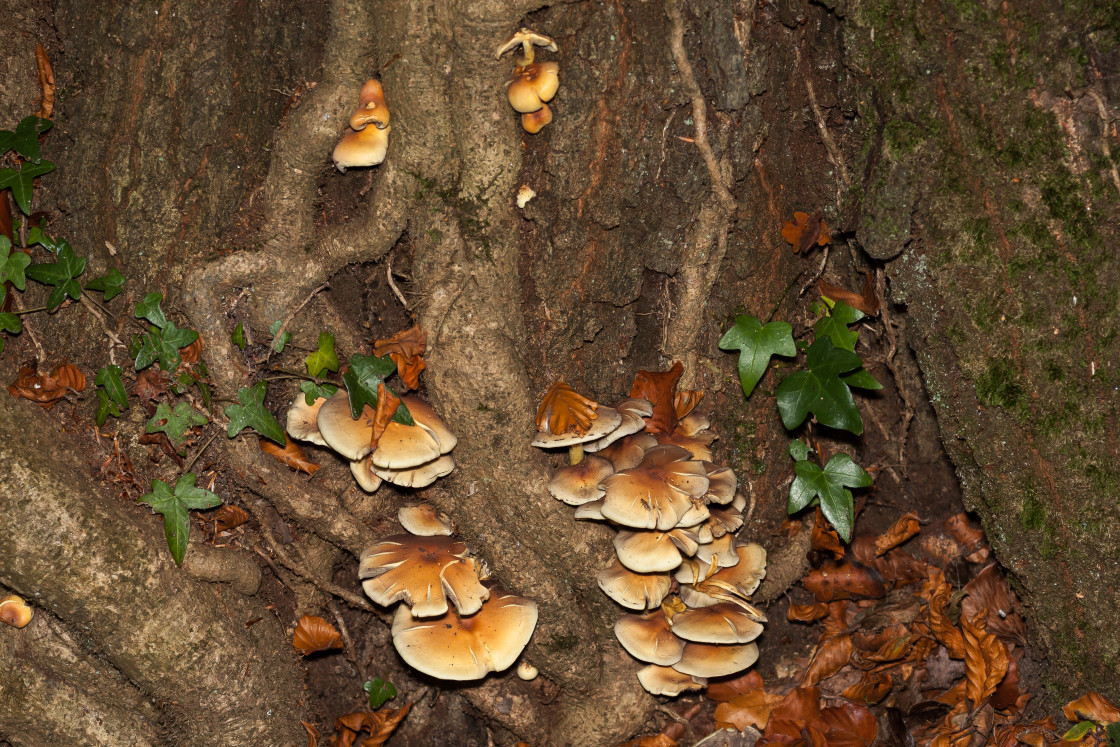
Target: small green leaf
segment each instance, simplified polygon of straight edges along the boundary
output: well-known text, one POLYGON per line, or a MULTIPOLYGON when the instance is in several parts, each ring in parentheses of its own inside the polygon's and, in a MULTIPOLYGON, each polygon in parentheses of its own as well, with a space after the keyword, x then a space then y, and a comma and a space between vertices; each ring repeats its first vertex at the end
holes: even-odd
POLYGON ((95 384, 103 388, 107 396, 122 409, 128 409, 127 393, 122 378, 122 367, 115 365, 100 368, 95 378, 95 384))
MULTIPOLYGON (((357 354, 351 357, 348 369, 344 372, 342 377, 347 389, 353 418, 357 420, 366 404, 375 409, 378 401, 377 392, 378 384, 382 382, 395 371, 396 367, 389 356, 376 357, 357 354)), ((394 414, 392 420, 407 425, 415 424, 406 406, 402 403, 394 414)))
POLYGON ((788 513, 793 514, 819 501, 823 514, 845 542, 850 541, 854 518, 854 500, 849 487, 866 487, 872 484, 872 478, 846 454, 837 454, 831 458, 823 470, 816 464, 807 460, 799 460, 794 464, 795 479, 791 485, 789 494, 788 513))
POLYGON ((278 353, 282 353, 285 347, 292 337, 291 333, 286 331, 281 334, 277 335, 282 326, 282 321, 278 320, 270 326, 270 332, 274 337, 272 344, 273 350, 278 353))
POLYGON ((51 120, 34 116, 29 116, 21 120, 14 131, 0 130, 0 156, 10 150, 14 150, 26 159, 35 163, 39 162, 41 158, 39 135, 50 129, 53 125, 51 120))
POLYGON ((140 346, 135 355, 134 367, 139 371, 158 360, 161 369, 168 372, 174 371, 181 362, 180 349, 194 342, 199 336, 197 331, 177 328, 171 321, 165 321, 166 328, 153 327, 140 337, 140 346))
POLYGON ((808 459, 808 455, 813 451, 806 443, 799 439, 796 439, 789 444, 789 452, 795 461, 803 461, 808 459))
POLYGON ((195 487, 196 475, 192 472, 188 472, 179 478, 173 491, 166 482, 156 479, 152 480, 152 492, 139 497, 139 502, 147 504, 164 517, 165 534, 170 552, 177 565, 182 565, 188 543, 190 526, 188 510, 193 509, 203 509, 212 508, 221 504, 221 498, 212 492, 195 487))
POLYGON ((849 329, 848 325, 852 324, 865 317, 864 313, 841 302, 831 303, 831 309, 830 313, 817 321, 814 326, 815 339, 830 338, 835 347, 854 352, 855 347, 858 337, 858 333, 849 329))
POLYGON ((1110 724, 1106 725, 1107 747, 1120 747, 1120 722, 1115 722, 1110 724))
POLYGON ((861 359, 853 352, 834 347, 830 339, 826 337, 814 342, 807 350, 806 370, 796 372, 782 381, 777 390, 777 404, 785 427, 790 430, 798 427, 811 412, 822 425, 843 429, 859 435, 864 426, 850 389, 839 375, 858 368, 862 365, 861 359))
POLYGON ((0 169, 0 192, 4 189, 10 189, 20 210, 26 215, 30 215, 30 206, 33 190, 34 179, 54 170, 54 164, 46 160, 35 163, 24 163, 20 170, 9 168, 0 169))
POLYGON ((319 377, 324 369, 335 372, 339 371, 339 361, 335 351, 335 338, 330 333, 324 332, 319 335, 319 346, 317 351, 309 355, 304 359, 310 376, 319 377))
POLYGON ((393 684, 381 678, 376 678, 363 684, 363 689, 368 695, 369 703, 369 707, 374 710, 379 708, 388 701, 396 697, 397 691, 393 684))
POLYGON ((840 378, 847 386, 857 388, 871 390, 878 390, 883 388, 881 384, 871 376, 871 374, 862 367, 850 373, 842 375, 840 378))
POLYGON ((739 374, 744 396, 748 397, 764 374, 772 355, 795 356, 797 353, 792 336, 792 326, 784 322, 771 322, 763 326, 759 320, 748 314, 737 317, 735 325, 725 333, 717 345, 724 350, 740 350, 739 374))
POLYGON ((239 347, 239 349, 244 350, 247 343, 245 337, 243 324, 240 321, 236 326, 231 336, 231 341, 239 347))
POLYGON ((97 389, 98 405, 96 412, 96 423, 98 427, 103 426, 109 415, 116 417, 120 417, 120 410, 117 404, 111 400, 104 389, 97 389))
POLYGON ((267 392, 267 381, 262 381, 252 387, 243 387, 238 390, 237 395, 241 404, 225 407, 225 413, 230 420, 227 436, 232 439, 246 427, 251 427, 261 434, 281 445, 285 445, 285 435, 284 430, 263 403, 267 392))
POLYGON ((55 262, 29 265, 26 269, 26 276, 41 283, 54 286, 47 303, 48 310, 53 310, 62 304, 67 296, 76 301, 81 297, 82 288, 77 279, 84 271, 87 259, 75 256, 73 250, 67 245, 61 249, 55 262))
POLYGON ((1077 741, 1081 739, 1094 729, 1096 725, 1093 721, 1081 721, 1071 728, 1060 738, 1065 741, 1077 741))
POLYGON ((22 328, 22 324, 20 318, 15 314, 4 312, 0 312, 0 331, 7 332, 13 334, 18 334, 22 328))
POLYGON ((26 281, 25 270, 31 261, 30 256, 20 251, 12 252, 12 246, 8 237, 0 235, 0 286, 5 282, 11 282, 13 286, 20 290, 24 290, 26 281))
POLYGON ((123 291, 123 286, 126 280, 125 276, 115 268, 111 268, 107 274, 99 277, 92 280, 85 286, 87 290, 99 291, 104 293, 104 299, 106 302, 118 295, 123 291))
POLYGON ((329 398, 335 394, 338 390, 337 386, 330 384, 318 384, 314 382, 305 381, 300 384, 300 389, 305 395, 305 401, 308 406, 313 405, 315 400, 319 398, 329 398))
POLYGON ((163 298, 162 294, 157 292, 151 292, 146 295, 143 300, 136 305, 134 315, 138 318, 145 319, 161 329, 166 327, 169 323, 160 305, 163 298))
POLYGON ((210 386, 205 379, 208 377, 208 370, 205 364, 201 361, 194 365, 194 371, 198 373, 195 377, 195 383, 199 390, 203 400, 204 407, 209 411, 211 407, 212 399, 212 395, 210 386))
POLYGON ((172 411, 166 403, 160 403, 157 408, 155 414, 148 422, 145 429, 147 433, 163 431, 182 454, 186 449, 181 448, 189 432, 193 427, 207 424, 210 420, 188 403, 182 401, 172 411))
POLYGON ((30 229, 28 237, 28 245, 40 245, 57 256, 63 249, 72 247, 66 239, 57 239, 45 234, 39 225, 30 229))

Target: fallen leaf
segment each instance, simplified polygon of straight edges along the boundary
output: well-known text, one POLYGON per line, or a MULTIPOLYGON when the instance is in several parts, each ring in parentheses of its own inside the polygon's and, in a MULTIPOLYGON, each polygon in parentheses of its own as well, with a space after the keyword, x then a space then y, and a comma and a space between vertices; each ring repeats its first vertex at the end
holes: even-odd
POLYGON ((339 632, 328 622, 320 617, 309 615, 303 615, 298 622, 293 637, 293 646, 304 656, 323 650, 330 649, 343 648, 339 632))
POLYGON ((829 614, 829 604, 820 602, 805 604, 791 604, 787 612, 787 619, 791 621, 802 622, 813 622, 822 618, 829 614))
POLYGON ((858 683, 847 688, 841 693, 841 697, 854 701, 861 701, 869 705, 875 704, 884 698, 892 689, 892 680, 886 673, 880 673, 865 672, 862 680, 858 683))
POLYGON ((689 414, 700 402, 705 397, 705 392, 701 390, 685 390, 674 393, 674 410, 678 420, 689 414))
POLYGON ((849 661, 853 652, 852 636, 846 633, 833 636, 823 640, 819 644, 807 669, 805 670, 801 684, 803 686, 812 686, 840 671, 849 661))
POLYGON ((886 590, 878 573, 871 569, 849 561, 838 563, 826 563, 822 567, 812 571, 802 579, 802 585, 822 602, 827 602, 855 597, 873 598, 882 596, 886 590))
POLYGON ((311 476, 322 467, 308 460, 307 455, 302 447, 285 433, 286 444, 282 448, 267 438, 259 438, 260 450, 297 471, 302 471, 311 476))
POLYGON ((845 632, 848 628, 850 623, 849 614, 849 604, 845 601, 835 601, 828 604, 829 612, 822 622, 821 638, 831 637, 845 632))
POLYGON ((972 701, 974 709, 979 709, 995 691, 996 687, 1004 678, 1008 669, 1008 659, 1003 644, 991 633, 983 627, 987 611, 982 611, 972 618, 962 618, 962 629, 965 647, 966 689, 967 697, 972 701))
POLYGON ((1072 701, 1062 708, 1063 712, 1069 721, 1074 722, 1082 720, 1089 720, 1099 724, 1106 725, 1120 721, 1120 710, 1105 698, 1096 692, 1090 692, 1079 699, 1072 701))
POLYGON ((794 212, 794 221, 783 223, 782 234, 786 241, 793 246, 795 253, 803 253, 809 251, 815 244, 822 247, 828 244, 831 238, 828 228, 822 217, 822 213, 818 211, 811 215, 803 212, 794 212))
POLYGON ((70 392, 80 392, 85 389, 86 382, 85 377, 77 367, 68 363, 59 364, 49 375, 38 371, 36 362, 21 367, 18 377, 8 388, 9 396, 25 398, 38 403, 48 409, 70 392))
POLYGON ((635 377, 629 396, 647 400, 653 405, 653 413, 647 420, 646 430, 650 432, 672 433, 678 419, 674 405, 676 384, 683 373, 683 364, 676 360, 668 371, 658 372, 640 370, 635 377))
POLYGON ((592 422, 597 416, 596 412, 598 403, 578 393, 563 381, 557 381, 547 392, 538 409, 536 420, 538 431, 545 433, 559 434, 574 432, 580 435, 587 434, 592 422))
POLYGON ((1012 713, 1016 712, 1020 709, 1019 700, 1022 695, 1019 689, 1018 663, 1008 650, 1008 668, 1006 676, 996 689, 989 702, 997 710, 1012 713))
POLYGON ((40 104, 35 116, 50 120, 53 114, 55 97, 55 82, 53 73, 45 47, 42 43, 38 43, 35 50, 38 72, 38 76, 41 93, 40 104))
POLYGON ((844 558, 845 550, 839 539, 837 532, 829 525, 822 512, 818 506, 815 512, 814 524, 812 530, 810 545, 811 549, 830 553, 838 560, 844 558))
POLYGON ((362 747, 379 747, 385 743, 413 705, 409 703, 399 710, 383 709, 376 712, 358 712, 349 714, 336 719, 335 725, 339 732, 331 741, 331 747, 352 747, 363 729, 371 734, 362 743, 362 747))
POLYGON ((815 739, 814 744, 825 745, 824 732, 828 729, 819 720, 819 708, 820 690, 816 687, 799 687, 787 694, 771 711, 764 735, 767 743, 774 742, 778 743, 801 740, 806 733, 815 739))
POLYGON ((985 561, 990 553, 982 529, 974 526, 967 515, 963 512, 950 517, 946 522, 946 528, 949 533, 962 547, 962 551, 969 562, 977 563, 985 561))
POLYGON ((377 386, 377 393, 378 401, 373 420, 370 440, 370 444, 373 449, 377 448, 380 439, 402 403, 401 399, 385 386, 383 382, 379 382, 377 386))
POLYGON ((318 744, 319 734, 318 730, 311 724, 305 721, 301 721, 301 723, 308 735, 308 747, 317 747, 318 744))
POLYGON ((625 742, 619 747, 677 747, 678 743, 677 741, 663 734, 646 736, 625 742))
POLYGON ((153 367, 149 367, 140 371, 137 376, 136 382, 132 389, 134 395, 143 400, 155 401, 167 394, 170 383, 170 379, 162 374, 159 370, 153 367))
POLYGON ((834 301, 842 302, 868 315, 877 315, 880 309, 879 299, 875 292, 871 273, 864 273, 864 281, 860 294, 832 285, 821 279, 818 285, 821 294, 834 301))
POLYGON ((826 735, 828 747, 863 747, 873 743, 877 734, 877 725, 875 716, 865 707, 852 703, 845 703, 840 705, 823 709, 820 713, 820 719, 828 725, 826 735))
POLYGON ((179 350, 183 363, 188 364, 193 364, 198 362, 201 358, 201 353, 203 349, 203 343, 200 336, 190 344, 184 347, 179 350))
POLYGON ((398 333, 388 338, 375 340, 373 355, 379 357, 388 354, 396 365, 398 374, 408 389, 419 389, 419 375, 427 366, 422 357, 426 349, 426 335, 418 324, 411 328, 398 333))
POLYGON ((719 702, 724 702, 740 695, 763 687, 763 681, 758 672, 752 669, 745 674, 730 680, 710 682, 704 694, 710 699, 719 702))
POLYGON ((744 693, 718 705, 715 710, 715 719, 717 723, 729 724, 740 732, 749 725, 760 730, 765 728, 773 708, 784 699, 782 695, 767 693, 762 687, 748 692, 744 693))
POLYGON ((957 659, 965 659, 966 651, 964 639, 960 631, 950 621, 947 615, 946 609, 951 593, 951 587, 941 578, 932 595, 928 609, 928 619, 931 631, 936 639, 946 648, 950 657, 957 659))
POLYGON ((208 519, 214 526, 215 532, 218 533, 229 531, 248 522, 250 518, 249 513, 240 507, 228 504, 225 504, 208 515, 208 519))
POLYGON ((1025 645, 1025 625, 1023 619, 1015 609, 1017 605, 1015 598, 997 565, 994 561, 982 569, 962 590, 968 595, 961 602, 962 615, 973 617, 981 609, 987 609, 987 629, 1003 640, 1021 645, 1025 645))
POLYGON ((902 544, 920 531, 919 519, 916 513, 910 512, 900 518, 881 536, 874 543, 876 556, 881 556, 890 550, 902 544))

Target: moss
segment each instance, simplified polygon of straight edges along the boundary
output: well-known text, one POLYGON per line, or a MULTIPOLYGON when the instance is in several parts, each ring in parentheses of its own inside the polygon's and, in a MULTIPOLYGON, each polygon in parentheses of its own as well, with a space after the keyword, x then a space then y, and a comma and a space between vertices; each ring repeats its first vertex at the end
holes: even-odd
POLYGON ((1022 397, 1022 387, 1017 381, 1016 372, 1010 360, 1003 358, 990 360, 986 371, 977 381, 975 385, 977 396, 982 403, 988 406, 994 406, 1009 409, 1017 405, 1022 397))
POLYGON ((1019 517, 1020 524, 1024 529, 1031 530, 1036 530, 1043 529, 1046 525, 1046 510, 1044 505, 1034 494, 1029 494, 1024 497, 1021 511, 1019 517))
POLYGON ((1065 378, 1065 371, 1060 364, 1058 360, 1050 359, 1044 363, 1044 369, 1049 381, 1054 382, 1062 382, 1065 378))
POLYGON ((922 128, 912 122, 897 118, 888 122, 885 127, 884 134, 885 139, 894 150, 908 153, 913 152, 924 139, 922 128))

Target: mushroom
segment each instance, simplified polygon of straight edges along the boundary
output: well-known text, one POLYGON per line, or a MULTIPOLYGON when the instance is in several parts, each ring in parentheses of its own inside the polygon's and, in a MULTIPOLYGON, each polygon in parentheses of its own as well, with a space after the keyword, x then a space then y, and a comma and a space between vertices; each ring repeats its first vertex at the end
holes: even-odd
POLYGON ((687 690, 698 690, 704 687, 707 683, 706 679, 692 676, 679 672, 674 669, 651 664, 641 669, 637 674, 638 679, 643 688, 652 694, 674 697, 687 690))
POLYGON ((411 506, 403 507, 398 511, 398 520, 409 533, 419 536, 450 536, 454 531, 454 527, 449 517, 427 504, 420 504, 411 506))
POLYGON ((383 89, 379 81, 372 79, 366 82, 360 92, 359 105, 349 120, 349 129, 336 146, 333 153, 333 160, 339 171, 344 173, 347 168, 372 166, 381 163, 386 155, 391 127, 389 125, 390 113, 385 102, 383 89))
POLYGON ((22 628, 28 625, 33 617, 33 611, 22 598, 16 595, 10 595, 0 600, 0 621, 15 628, 22 628))
MULTIPOLYGON (((639 432, 645 428, 645 419, 652 414, 653 406, 647 400, 628 398, 615 404, 612 408, 620 413, 622 420, 618 428, 597 441, 585 444, 585 451, 597 452, 625 437, 639 432)), ((649 441, 641 441, 640 443, 649 444, 643 447, 647 449, 654 444, 649 441)))
POLYGON ((674 529, 668 532, 622 530, 618 532, 614 540, 614 545, 619 561, 629 569, 639 573, 660 572, 668 572, 678 567, 682 561, 682 554, 692 555, 698 548, 695 533, 681 529, 674 529))
POLYGON ((371 454, 362 461, 370 460, 371 464, 370 470, 383 480, 402 487, 420 488, 429 485, 439 478, 451 473, 455 467, 453 459, 449 456, 442 456, 434 460, 415 467, 401 470, 384 469, 371 465, 375 454, 371 454))
POLYGON ((723 504, 731 503, 734 499, 738 484, 736 475, 729 467, 716 465, 706 460, 704 465, 709 481, 709 488, 704 498, 714 503, 723 504))
POLYGON ((673 669, 684 674, 705 678, 726 676, 742 671, 754 664, 758 657, 758 648, 754 642, 738 645, 727 645, 692 643, 686 645, 681 659, 672 665, 673 669))
POLYGON ((610 566, 597 574, 598 585, 608 596, 621 605, 630 609, 651 609, 660 605, 668 593, 671 583, 668 574, 643 574, 630 571, 616 559, 610 566))
POLYGON ((668 622, 674 635, 689 641, 704 643, 723 644, 738 644, 747 643, 757 638, 763 631, 763 627, 753 616, 737 605, 725 602, 695 609, 688 609, 672 617, 668 622))
POLYGON ((536 420, 538 432, 532 442, 533 446, 544 448, 569 447, 569 459, 571 464, 578 464, 583 458, 583 443, 597 440, 618 428, 622 421, 622 415, 612 408, 601 406, 595 401, 581 395, 562 381, 557 381, 547 392, 538 409, 536 420))
POLYGON ((686 642, 674 634, 670 628, 666 615, 659 609, 655 611, 639 615, 629 614, 622 617, 615 623, 614 632, 622 646, 634 657, 644 662, 665 666, 675 664, 682 657, 686 642))
POLYGON ((709 483, 703 464, 690 460, 688 452, 682 448, 670 445, 658 445, 647 451, 638 467, 616 473, 602 482, 606 491, 603 515, 616 523, 637 528, 668 530, 673 528, 692 506, 692 498, 699 498, 707 492, 709 483))
POLYGON ((412 616, 420 618, 442 615, 447 612, 449 598, 462 615, 471 615, 477 612, 491 592, 480 584, 475 562, 469 556, 465 543, 445 536, 394 535, 368 547, 361 553, 358 576, 363 580, 363 590, 376 603, 387 607, 400 600, 412 606, 412 616))
POLYGON ((366 404, 358 420, 352 417, 348 392, 341 390, 320 406, 317 421, 319 432, 327 445, 352 461, 358 461, 372 452, 371 465, 377 468, 395 470, 414 468, 437 459, 455 446, 457 441, 431 408, 415 397, 405 396, 401 398, 409 410, 416 425, 408 426, 391 420, 379 440, 375 451, 369 443, 373 432, 374 409, 366 404))
POLYGON ((519 678, 525 681, 530 681, 534 679, 538 676, 539 672, 538 668, 531 663, 523 660, 518 666, 516 672, 519 678))
POLYGON ((646 451, 658 444, 653 435, 648 433, 636 433, 597 450, 598 455, 611 461, 616 471, 620 471, 636 467, 641 461, 646 451))
POLYGON ((552 113, 545 104, 555 96, 559 86, 559 65, 555 62, 534 62, 535 54, 534 46, 539 46, 554 52, 558 50, 556 43, 550 38, 523 28, 497 50, 497 58, 520 45, 522 49, 522 55, 517 61, 508 87, 507 98, 515 110, 523 114, 522 121, 523 128, 532 135, 552 121, 552 113))
POLYGON ((614 468, 608 460, 589 455, 578 463, 559 468, 554 473, 548 485, 548 490, 552 496, 570 505, 577 506, 602 498, 605 492, 600 486, 601 482, 614 473, 614 468))
POLYGON ((287 433, 293 438, 310 442, 322 446, 327 446, 318 429, 317 420, 320 408, 327 400, 322 397, 316 398, 310 406, 306 402, 306 397, 302 392, 296 397, 287 414, 286 427, 287 433))
POLYGON ((440 617, 416 620, 406 607, 400 607, 396 612, 391 629, 394 646, 403 659, 411 666, 424 673, 441 679, 461 681, 479 679, 492 671, 501 671, 512 665, 527 644, 535 628, 538 613, 536 604, 531 600, 495 591, 474 615, 463 617, 450 610, 440 617))
POLYGON ((522 114, 521 122, 524 130, 530 134, 535 134, 552 122, 553 118, 551 110, 546 104, 542 104, 540 108, 533 112, 527 112, 522 114))

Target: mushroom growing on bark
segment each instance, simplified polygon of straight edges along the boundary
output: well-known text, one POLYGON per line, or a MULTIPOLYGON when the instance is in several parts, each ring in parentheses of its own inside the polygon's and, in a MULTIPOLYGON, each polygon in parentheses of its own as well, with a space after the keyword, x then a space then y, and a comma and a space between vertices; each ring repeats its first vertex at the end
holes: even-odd
POLYGON ((559 65, 555 62, 534 62, 536 45, 553 52, 559 50, 553 39, 523 28, 497 50, 496 57, 500 59, 506 52, 521 46, 522 54, 517 61, 508 87, 507 96, 512 107, 522 114, 522 125, 527 132, 534 134, 552 121, 552 114, 546 103, 554 97, 559 87, 559 65))
POLYGON ((347 168, 372 166, 379 164, 384 160, 388 147, 390 127, 390 113, 385 101, 384 93, 381 83, 373 78, 364 84, 359 97, 359 105, 349 120, 349 128, 334 149, 333 160, 340 172, 344 172, 347 168))

